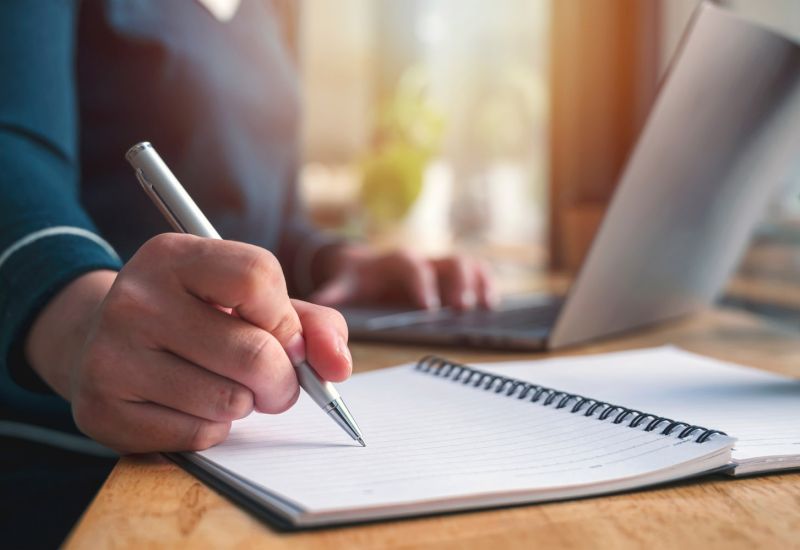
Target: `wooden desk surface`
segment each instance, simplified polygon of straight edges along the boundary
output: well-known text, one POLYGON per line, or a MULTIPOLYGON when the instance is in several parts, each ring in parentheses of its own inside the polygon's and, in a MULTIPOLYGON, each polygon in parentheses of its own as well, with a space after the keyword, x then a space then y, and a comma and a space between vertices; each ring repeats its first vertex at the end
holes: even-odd
MULTIPOLYGON (((561 502, 297 533, 279 533, 244 512, 166 460, 154 455, 122 458, 67 542, 67 548, 145 547, 254 548, 495 548, 524 547, 685 548, 800 548, 800 473, 779 474, 739 479, 717 477, 634 493, 561 502)), ((571 354, 616 350, 672 343, 694 352, 800 377, 800 336, 783 331, 751 316, 729 310, 717 310, 618 340, 584 347, 571 354)), ((431 349, 377 345, 353 345, 356 370, 363 371, 414 360, 431 349)), ((535 355, 433 350, 461 361, 511 360, 535 355)))

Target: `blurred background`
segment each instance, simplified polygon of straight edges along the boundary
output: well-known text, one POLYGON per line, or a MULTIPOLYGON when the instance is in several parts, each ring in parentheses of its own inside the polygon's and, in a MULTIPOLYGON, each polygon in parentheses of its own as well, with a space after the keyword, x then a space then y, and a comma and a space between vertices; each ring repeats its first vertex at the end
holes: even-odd
MULTIPOLYGON (((298 30, 297 53, 303 81, 304 122, 302 150, 301 195, 314 222, 330 231, 383 246, 408 246, 431 255, 460 251, 488 257, 508 291, 521 291, 532 282, 522 272, 554 270, 569 276, 580 264, 612 194, 616 180, 698 0, 311 0, 294 9, 298 30)), ((723 300, 800 330, 800 161, 795 175, 787 180, 774 200, 723 300)), ((796 0, 720 0, 714 3, 800 40, 800 3, 796 0)))

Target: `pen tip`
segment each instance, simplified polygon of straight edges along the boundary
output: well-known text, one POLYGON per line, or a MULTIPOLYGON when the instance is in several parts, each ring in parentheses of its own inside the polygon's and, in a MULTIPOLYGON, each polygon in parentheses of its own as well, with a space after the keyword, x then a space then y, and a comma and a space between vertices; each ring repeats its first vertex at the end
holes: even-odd
POLYGON ((357 442, 358 441, 362 447, 366 447, 366 445, 363 439, 362 438, 358 438, 357 442))

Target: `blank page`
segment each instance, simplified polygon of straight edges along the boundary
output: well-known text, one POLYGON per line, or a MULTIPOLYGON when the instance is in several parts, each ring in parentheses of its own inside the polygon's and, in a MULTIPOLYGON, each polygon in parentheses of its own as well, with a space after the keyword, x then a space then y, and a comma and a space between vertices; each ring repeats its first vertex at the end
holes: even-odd
MULTIPOLYGON (((736 462, 761 460, 764 464, 763 470, 800 466, 800 381, 774 374, 701 356, 673 347, 661 347, 599 355, 479 365, 480 369, 509 376, 529 379, 567 391, 591 396, 665 416, 688 421, 724 431, 738 440, 732 455, 736 462)), ((737 468, 737 473, 756 471, 754 466, 737 468)))
POLYGON ((204 458, 310 513, 408 506, 423 502, 444 502, 484 495, 527 493, 529 500, 536 500, 537 492, 553 498, 557 491, 573 496, 618 490, 625 484, 613 487, 608 483, 628 480, 627 488, 646 483, 688 475, 678 467, 693 461, 707 462, 694 464, 694 473, 727 463, 730 439, 717 436, 702 444, 634 429, 560 410, 465 385, 404 366, 354 376, 339 388, 365 436, 366 449, 354 443, 305 394, 289 412, 275 416, 255 414, 234 423, 229 439, 221 445, 199 453, 204 458))

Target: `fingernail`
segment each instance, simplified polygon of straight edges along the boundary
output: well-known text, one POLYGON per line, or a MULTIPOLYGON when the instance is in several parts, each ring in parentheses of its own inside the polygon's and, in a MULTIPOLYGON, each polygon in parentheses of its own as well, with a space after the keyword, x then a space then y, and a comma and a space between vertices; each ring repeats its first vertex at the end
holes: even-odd
POLYGON ((337 352, 346 359, 347 362, 352 369, 353 362, 351 353, 347 344, 343 339, 340 339, 337 345, 337 352))
POLYGON ((464 308, 470 309, 474 308, 476 304, 477 300, 476 293, 472 290, 464 290, 461 295, 461 301, 464 308))
POLYGON ((437 294, 429 294, 426 298, 426 306, 428 309, 435 310, 439 309, 441 306, 441 302, 437 294))
POLYGON ((285 346, 284 349, 293 365, 297 365, 306 359, 305 341, 301 332, 297 332, 294 336, 291 337, 285 346))

